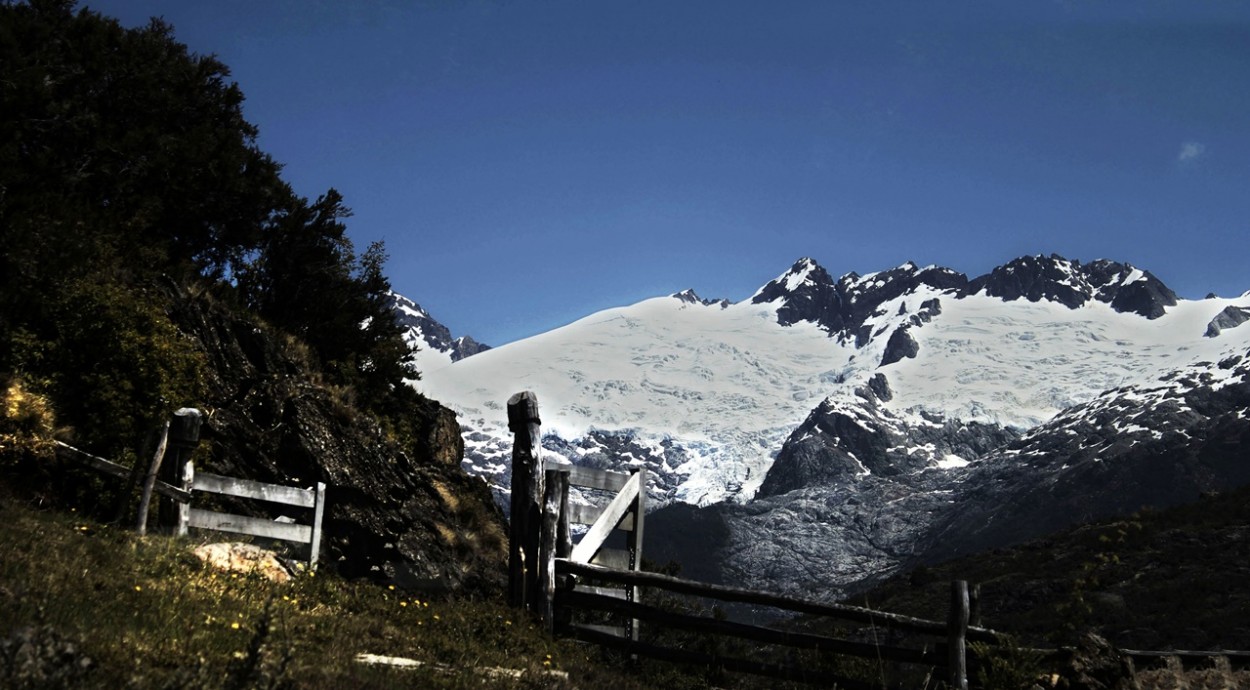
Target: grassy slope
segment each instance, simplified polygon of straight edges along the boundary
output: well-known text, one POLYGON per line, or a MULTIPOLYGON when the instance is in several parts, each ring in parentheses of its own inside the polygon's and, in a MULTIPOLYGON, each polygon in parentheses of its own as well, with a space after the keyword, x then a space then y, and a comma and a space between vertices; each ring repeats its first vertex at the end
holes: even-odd
POLYGON ((982 620, 986 626, 1016 634, 1028 642, 1049 644, 1067 642, 1075 631, 1092 629, 1122 647, 1142 649, 1250 649, 1250 623, 1244 613, 1250 610, 1250 486, 1164 511, 1144 511, 1129 518, 1081 527, 1044 539, 955 560, 892 579, 854 602, 879 608, 944 620, 951 579, 964 579, 982 584, 982 620))
MULTIPOLYGON (((189 542, 160 536, 138 537, 130 531, 92 523, 73 514, 33 510, 0 496, 0 642, 27 626, 49 626, 95 662, 95 669, 65 687, 289 687, 312 688, 367 687, 473 688, 492 687, 565 687, 571 685, 540 673, 549 666, 570 671, 571 684, 582 687, 638 687, 632 680, 597 669, 586 648, 550 639, 498 602, 451 600, 436 601, 367 583, 347 582, 331 576, 302 576, 283 586, 250 576, 235 576, 206 569, 188 552, 189 542), (362 665, 353 660, 359 652, 414 658, 427 664, 415 671, 362 665), (521 679, 492 678, 474 670, 483 667, 503 667, 527 672, 521 679)), ((20 685, 5 675, 4 659, 0 652, 0 687, 20 685)))

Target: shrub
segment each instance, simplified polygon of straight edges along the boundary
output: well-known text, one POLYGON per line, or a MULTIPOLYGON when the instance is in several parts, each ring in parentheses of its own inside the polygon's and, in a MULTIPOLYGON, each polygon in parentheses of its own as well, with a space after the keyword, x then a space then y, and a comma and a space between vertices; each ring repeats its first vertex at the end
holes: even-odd
POLYGON ((53 455, 55 448, 53 437, 55 430, 55 417, 51 403, 46 397, 29 389, 28 385, 20 378, 12 377, 3 387, 3 405, 0 409, 0 464, 16 466, 28 460, 48 459, 53 455))

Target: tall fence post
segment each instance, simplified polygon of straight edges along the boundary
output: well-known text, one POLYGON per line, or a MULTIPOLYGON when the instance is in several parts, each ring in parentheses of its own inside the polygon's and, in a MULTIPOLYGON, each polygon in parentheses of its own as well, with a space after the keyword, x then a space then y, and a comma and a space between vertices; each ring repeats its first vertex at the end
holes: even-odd
POLYGON ((509 601, 512 606, 522 608, 534 605, 539 597, 538 578, 539 538, 543 493, 543 473, 541 453, 541 425, 537 396, 529 390, 512 395, 507 404, 509 428, 514 435, 512 466, 509 554, 509 601))
POLYGON ((326 483, 318 481, 316 485, 315 492, 314 514, 310 542, 309 567, 315 571, 318 562, 322 533, 322 523, 324 514, 326 497, 326 483))
POLYGON ((968 690, 966 658, 966 637, 970 614, 968 583, 963 580, 951 581, 951 602, 948 619, 948 639, 947 644, 949 676, 949 686, 957 690, 968 690))
POLYGON ((569 483, 569 471, 547 470, 545 474, 545 492, 541 528, 541 561, 539 575, 541 590, 538 606, 538 612, 548 634, 556 632, 554 600, 557 587, 555 571, 555 560, 562 548, 560 523, 567 498, 569 483))

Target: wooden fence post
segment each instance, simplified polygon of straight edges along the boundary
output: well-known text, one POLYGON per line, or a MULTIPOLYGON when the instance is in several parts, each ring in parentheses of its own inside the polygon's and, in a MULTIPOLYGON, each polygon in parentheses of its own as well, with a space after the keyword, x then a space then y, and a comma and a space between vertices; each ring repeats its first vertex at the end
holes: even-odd
POLYGON ((951 582, 951 602, 948 620, 948 662, 950 687, 959 690, 968 690, 966 659, 966 638, 969 621, 969 600, 968 583, 963 580, 956 580, 951 582))
MULTIPOLYGON (((178 502, 177 507, 177 522, 176 531, 178 536, 183 537, 187 536, 189 528, 191 507, 189 502, 178 502)), ((181 487, 184 491, 191 492, 194 487, 194 468, 193 463, 189 458, 184 464, 182 470, 181 483, 181 487)))
MULTIPOLYGON (((640 476, 640 485, 634 505, 634 526, 628 537, 628 545, 630 556, 629 569, 633 571, 642 571, 642 552, 644 537, 644 523, 646 504, 647 470, 643 467, 635 471, 640 476)), ((628 637, 635 641, 639 640, 639 619, 628 619, 628 637)), ((632 602, 637 601, 639 597, 639 590, 637 586, 629 586, 626 590, 626 600, 632 602)))
POLYGON ((159 470, 165 455, 169 437, 170 422, 166 421, 163 427, 157 449, 145 479, 139 507, 136 527, 138 534, 142 536, 146 534, 146 526, 151 498, 159 470))
POLYGON ((512 466, 509 554, 509 601, 513 607, 527 607, 537 603, 539 595, 538 581, 539 541, 544 482, 541 453, 541 423, 537 397, 533 392, 523 391, 514 395, 508 400, 507 409, 510 430, 514 435, 512 466))
POLYGON ((310 543, 309 569, 315 570, 318 562, 322 530, 322 524, 325 506, 326 486, 325 482, 317 482, 316 487, 313 522, 310 543))
POLYGON ((541 590, 538 602, 538 612, 546 630, 550 634, 555 633, 555 616, 554 601, 556 590, 555 561, 561 549, 560 523, 569 485, 569 471, 547 470, 545 474, 545 491, 541 529, 541 560, 539 576, 541 590))
POLYGON ((971 585, 969 593, 970 603, 970 625, 977 627, 981 627, 982 623, 981 616, 981 583, 975 583, 971 585))

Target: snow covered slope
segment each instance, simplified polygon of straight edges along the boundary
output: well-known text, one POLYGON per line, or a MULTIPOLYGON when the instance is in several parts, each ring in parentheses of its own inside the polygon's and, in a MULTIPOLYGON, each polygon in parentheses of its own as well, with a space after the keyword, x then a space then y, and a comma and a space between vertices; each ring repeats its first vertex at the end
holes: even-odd
POLYGON ((446 368, 426 372, 418 388, 458 410, 465 433, 468 469, 485 473, 505 484, 511 440, 506 428, 505 401, 515 392, 532 389, 539 397, 549 453, 577 463, 609 462, 620 467, 647 463, 656 474, 655 497, 701 504, 752 496, 785 438, 818 399, 833 388, 850 353, 814 324, 778 325, 774 305, 705 303, 701 300, 664 297, 601 312, 554 331, 485 352, 446 368))
MULTIPOLYGON (((645 464, 652 472, 652 496, 660 504, 677 500, 700 505, 753 498, 787 437, 819 404, 857 406, 856 390, 871 383, 883 392, 881 405, 909 425, 933 424, 931 418, 975 422, 1020 433, 1110 388, 1142 381, 1193 362, 1218 359, 1250 343, 1250 326, 1226 327, 1213 338, 1206 334, 1216 318, 1250 306, 1250 298, 1181 301, 1146 271, 1106 260, 1084 264, 1054 256, 1021 258, 973 281, 951 269, 910 265, 862 276, 852 273, 835 280, 814 261, 806 258, 738 304, 702 300, 689 291, 595 314, 570 325, 439 368, 427 367, 418 388, 457 410, 466 433, 466 467, 505 488, 511 443, 503 407, 509 395, 527 389, 540 396, 548 456, 558 461, 624 468, 645 464)), ((954 467, 973 459, 929 454, 915 447, 926 467, 954 467)))

